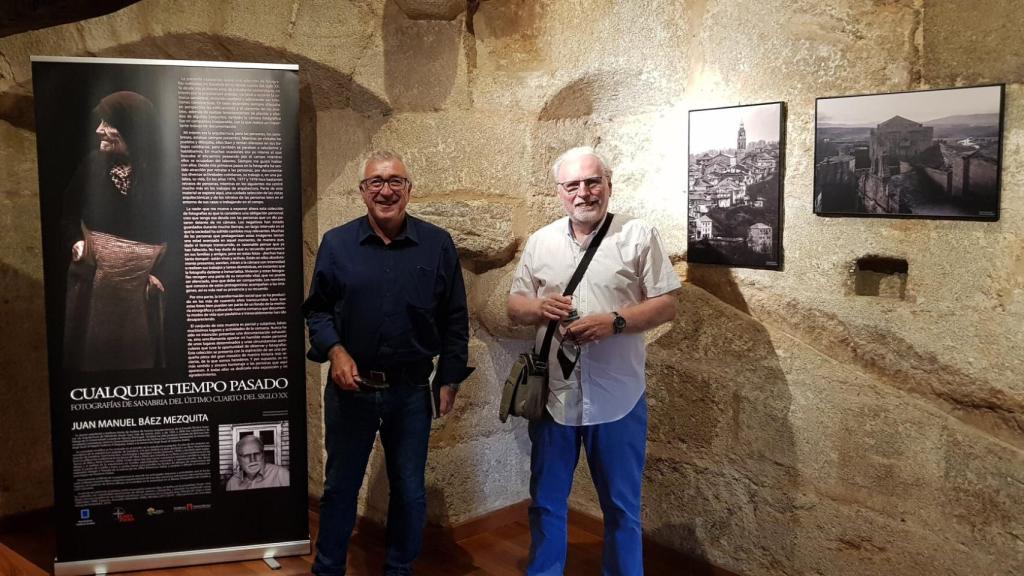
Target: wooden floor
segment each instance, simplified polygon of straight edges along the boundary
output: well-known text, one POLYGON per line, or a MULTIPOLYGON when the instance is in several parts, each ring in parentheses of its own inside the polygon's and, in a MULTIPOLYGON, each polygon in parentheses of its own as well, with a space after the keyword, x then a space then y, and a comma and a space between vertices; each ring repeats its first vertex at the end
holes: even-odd
MULTIPOLYGON (((524 506, 519 506, 483 522, 477 522, 472 529, 428 530, 423 551, 415 567, 418 576, 520 575, 525 573, 530 537, 524 506)), ((35 514, 7 523, 0 532, 0 576, 43 576, 51 574, 53 551, 53 530, 47 514, 35 514)), ((262 560, 127 573, 136 576, 289 576, 309 574, 314 557, 310 556, 280 558, 281 570, 273 571, 262 560)), ((567 576, 591 576, 600 574, 602 541, 599 521, 574 512, 570 522, 567 576)), ((737 576, 732 573, 690 560, 666 548, 648 543, 645 549, 645 570, 649 576, 737 576)), ((348 574, 355 576, 380 574, 384 556, 382 531, 370 525, 362 524, 351 542, 348 574)), ((315 543, 318 517, 311 511, 311 532, 315 543)))

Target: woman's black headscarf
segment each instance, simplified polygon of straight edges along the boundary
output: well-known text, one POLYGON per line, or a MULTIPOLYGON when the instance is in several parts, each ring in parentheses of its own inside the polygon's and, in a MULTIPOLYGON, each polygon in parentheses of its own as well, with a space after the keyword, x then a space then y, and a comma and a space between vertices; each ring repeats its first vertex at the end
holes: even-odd
POLYGON ((104 97, 93 110, 94 119, 98 122, 104 120, 119 131, 127 146, 132 163, 137 168, 144 168, 150 163, 154 140, 157 138, 157 121, 155 109, 151 101, 138 93, 129 91, 119 91, 104 97))

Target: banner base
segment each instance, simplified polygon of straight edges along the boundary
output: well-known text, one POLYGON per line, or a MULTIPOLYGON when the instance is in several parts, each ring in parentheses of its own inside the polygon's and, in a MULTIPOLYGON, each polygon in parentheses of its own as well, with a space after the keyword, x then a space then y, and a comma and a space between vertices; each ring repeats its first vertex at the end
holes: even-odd
POLYGON ((309 554, 311 550, 311 541, 307 539, 298 541, 178 552, 67 562, 54 562, 54 576, 89 576, 119 572, 144 570, 214 563, 283 557, 309 554))

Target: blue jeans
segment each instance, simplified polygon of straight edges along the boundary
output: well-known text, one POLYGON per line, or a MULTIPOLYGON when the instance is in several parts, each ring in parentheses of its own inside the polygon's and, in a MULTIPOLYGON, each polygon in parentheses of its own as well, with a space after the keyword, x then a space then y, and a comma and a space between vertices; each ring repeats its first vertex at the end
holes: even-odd
POLYGON ((546 411, 542 420, 530 423, 529 432, 532 443, 530 489, 532 500, 529 512, 531 543, 527 575, 546 576, 563 575, 566 565, 568 501, 581 445, 586 449, 589 466, 598 495, 604 518, 603 576, 634 576, 643 574, 641 507, 641 489, 645 457, 648 416, 646 398, 644 394, 627 415, 614 422, 584 426, 566 426, 556 423, 546 411))
POLYGON ((340 576, 345 574, 349 539, 355 524, 358 495, 376 435, 379 430, 384 451, 390 490, 387 522, 385 575, 412 574, 412 564, 420 552, 426 517, 425 467, 432 414, 429 388, 424 384, 394 384, 386 390, 371 392, 352 392, 342 390, 332 383, 325 386, 324 401, 325 440, 327 456, 324 492, 320 502, 320 529, 316 546, 317 554, 312 571, 319 576, 340 576))

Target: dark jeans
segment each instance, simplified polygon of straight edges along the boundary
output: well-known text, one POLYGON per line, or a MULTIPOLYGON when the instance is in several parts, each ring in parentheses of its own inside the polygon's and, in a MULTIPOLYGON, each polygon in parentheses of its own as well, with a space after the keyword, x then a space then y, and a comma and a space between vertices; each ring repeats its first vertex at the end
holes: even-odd
POLYGON ((386 390, 371 392, 352 392, 342 390, 332 383, 327 385, 324 395, 325 440, 327 456, 324 492, 320 502, 320 529, 316 546, 317 554, 312 573, 323 576, 345 575, 348 545, 356 517, 358 495, 376 435, 379 429, 384 452, 390 489, 387 524, 385 575, 412 574, 412 563, 420 552, 426 516, 426 496, 424 475, 432 414, 429 389, 425 381, 421 384, 394 384, 386 390))

